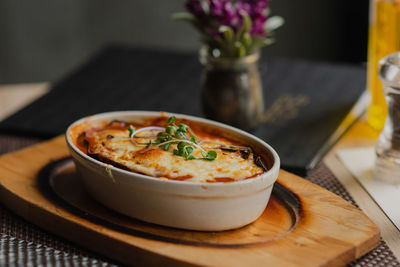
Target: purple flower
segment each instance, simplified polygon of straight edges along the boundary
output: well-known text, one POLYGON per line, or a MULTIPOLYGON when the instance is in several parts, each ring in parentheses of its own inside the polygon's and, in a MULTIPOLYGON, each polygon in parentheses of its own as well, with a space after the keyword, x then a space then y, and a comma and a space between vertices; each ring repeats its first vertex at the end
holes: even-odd
POLYGON ((269 0, 243 0, 241 5, 243 8, 247 13, 250 17, 252 21, 252 28, 250 32, 253 35, 264 36, 266 33, 264 29, 264 25, 267 20, 266 11, 268 8, 269 4, 269 0))
POLYGON ((210 14, 213 16, 218 17, 223 15, 223 13, 224 5, 226 1, 219 1, 211 0, 210 3, 210 14))
POLYGON ((242 22, 241 23, 241 18, 240 14, 238 14, 236 6, 234 6, 232 1, 226 0, 211 0, 210 3, 210 15, 214 21, 217 25, 223 25, 230 26, 233 30, 237 30, 240 26, 242 22))
POLYGON ((243 13, 248 14, 252 22, 252 27, 249 34, 253 35, 264 36, 266 33, 263 26, 267 20, 266 11, 269 5, 269 0, 193 0, 187 0, 185 5, 187 10, 192 14, 202 23, 204 30, 212 35, 218 35, 218 28, 223 25, 231 27, 234 32, 237 32, 243 23, 243 13))
POLYGON ((250 14, 252 10, 252 8, 251 4, 246 1, 242 1, 237 3, 237 10, 240 12, 238 13, 245 12, 248 14, 250 14))

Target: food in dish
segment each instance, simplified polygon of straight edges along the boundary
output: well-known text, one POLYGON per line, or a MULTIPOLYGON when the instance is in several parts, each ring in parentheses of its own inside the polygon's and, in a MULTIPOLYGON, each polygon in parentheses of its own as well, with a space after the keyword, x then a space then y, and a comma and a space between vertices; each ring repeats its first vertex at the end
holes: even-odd
POLYGON ((103 126, 92 127, 83 131, 78 139, 78 146, 86 154, 96 159, 123 169, 163 179, 182 180, 194 182, 233 182, 256 177, 267 170, 260 157, 253 153, 252 149, 217 135, 209 133, 192 122, 177 120, 175 116, 168 117, 164 116, 156 118, 144 124, 116 120, 105 122, 103 126))
POLYGON ((251 223, 261 215, 267 205, 274 183, 278 177, 280 162, 277 154, 273 148, 258 138, 238 129, 216 122, 188 115, 146 111, 122 111, 98 114, 80 119, 69 127, 66 134, 66 140, 77 169, 87 190, 91 196, 106 206, 131 217, 155 224, 185 229, 205 231, 217 231, 237 228, 251 223), (146 151, 140 155, 142 170, 128 168, 129 164, 118 159, 130 153, 130 147, 135 154, 135 150, 146 151), (166 132, 169 125, 176 127, 170 140, 159 132, 166 132), (178 134, 182 140, 176 141, 175 130, 186 129, 186 138, 178 134), (216 174, 208 175, 206 166, 215 166, 216 174), (198 164, 197 168, 187 169, 183 164, 198 164), (182 177, 190 170, 194 172, 193 177, 182 177), (177 120, 169 124, 167 119, 175 116, 177 120), (223 170, 228 171, 229 176, 220 176, 223 170), (166 141, 172 141, 166 149, 166 141), (175 167, 179 168, 174 176, 175 167), (173 161, 164 161, 164 157, 173 161), (159 127, 163 128, 148 128, 144 127, 159 127))

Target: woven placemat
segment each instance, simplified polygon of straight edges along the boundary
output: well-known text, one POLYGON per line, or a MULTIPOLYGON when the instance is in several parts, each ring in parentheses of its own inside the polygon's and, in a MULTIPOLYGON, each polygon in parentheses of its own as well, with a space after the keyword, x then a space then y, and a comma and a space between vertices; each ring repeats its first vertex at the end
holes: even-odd
MULTIPOLYGON (((36 266, 40 265, 75 266, 79 265, 90 266, 109 266, 118 265, 118 263, 89 251, 55 235, 51 234, 24 220, 0 204, 0 266, 36 266)), ((320 164, 306 179, 338 195, 356 207, 358 206, 349 194, 332 173, 324 164, 320 164)), ((349 266, 400 266, 400 262, 396 258, 382 239, 379 246, 364 256, 350 264, 349 266)), ((0 154, 2 154, 13 151, 38 142, 38 139, 31 139, 6 135, 0 135, 0 154)))

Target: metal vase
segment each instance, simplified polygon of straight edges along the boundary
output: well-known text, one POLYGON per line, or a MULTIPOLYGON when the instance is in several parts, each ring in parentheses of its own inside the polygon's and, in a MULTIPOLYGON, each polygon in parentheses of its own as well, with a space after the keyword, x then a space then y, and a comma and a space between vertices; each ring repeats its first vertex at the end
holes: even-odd
POLYGON ((208 53, 206 48, 200 49, 200 60, 204 67, 202 77, 202 102, 203 112, 206 117, 215 120, 246 130, 252 130, 256 128, 259 123, 264 110, 262 87, 258 67, 258 63, 260 56, 259 52, 247 56, 243 58, 217 58, 211 57, 208 53))

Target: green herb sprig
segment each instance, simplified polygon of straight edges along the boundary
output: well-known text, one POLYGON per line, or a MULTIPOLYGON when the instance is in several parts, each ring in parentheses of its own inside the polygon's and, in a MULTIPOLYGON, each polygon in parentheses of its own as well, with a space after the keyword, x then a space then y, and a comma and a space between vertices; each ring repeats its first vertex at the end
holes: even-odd
POLYGON ((131 138, 133 134, 136 130, 134 126, 132 125, 130 125, 128 129, 129 131, 129 137, 131 138))
MULTIPOLYGON (((217 158, 217 154, 214 150, 206 151, 199 145, 198 141, 199 139, 193 133, 188 125, 180 123, 178 127, 175 123, 177 117, 171 116, 168 120, 164 131, 157 132, 156 139, 152 139, 147 143, 145 144, 148 149, 159 148, 163 149, 167 152, 172 144, 177 144, 177 148, 173 150, 174 155, 183 157, 187 160, 202 159, 212 161, 217 158), (200 149, 202 157, 197 157, 193 155, 194 148, 200 149)), ((136 137, 135 134, 135 129, 132 125, 129 128, 129 136, 131 139, 136 137)))

